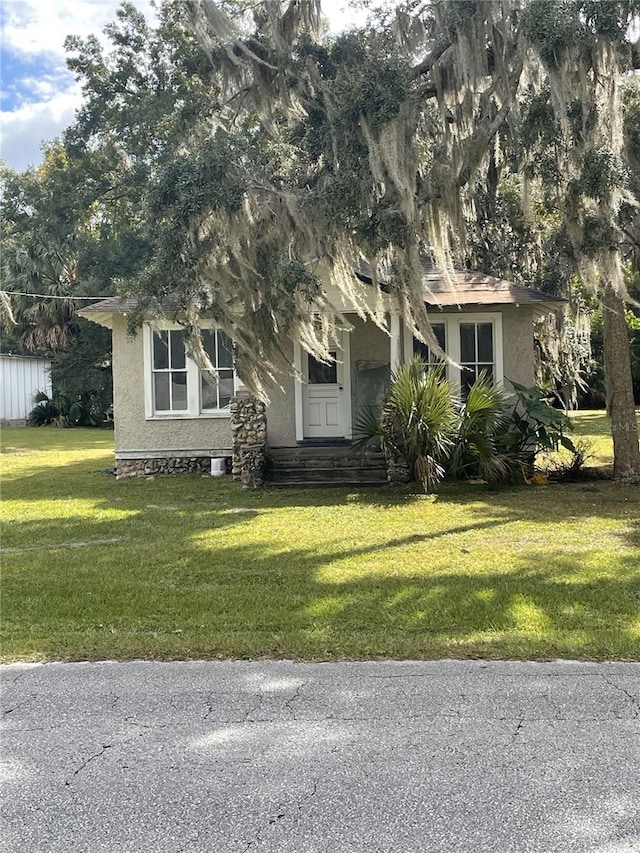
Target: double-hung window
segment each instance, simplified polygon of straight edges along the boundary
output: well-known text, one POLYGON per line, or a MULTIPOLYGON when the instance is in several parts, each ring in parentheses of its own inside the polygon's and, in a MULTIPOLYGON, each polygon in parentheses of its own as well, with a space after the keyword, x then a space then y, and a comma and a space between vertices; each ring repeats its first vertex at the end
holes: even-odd
POLYGON ((495 372, 495 356, 493 322, 461 322, 459 327, 461 378, 461 389, 464 396, 482 373, 491 381, 493 381, 495 372))
POLYGON ((188 409, 187 384, 187 365, 183 334, 182 330, 172 330, 156 330, 153 335, 152 357, 153 403, 154 412, 159 413, 183 412, 188 409))
MULTIPOLYGON (((413 350, 414 354, 420 355, 429 369, 442 367, 443 359, 434 353, 429 346, 414 338, 413 350)), ((435 337, 438 343, 444 352, 447 352, 446 323, 432 323, 432 329, 435 337)))
MULTIPOLYGON (((483 372, 494 384, 502 384, 503 378, 502 345, 502 318, 500 314, 464 314, 439 315, 438 322, 431 323, 435 336, 443 349, 459 367, 447 364, 444 373, 450 381, 459 388, 462 395, 466 396, 468 390, 483 372)), ((414 352, 421 355, 429 367, 441 366, 442 362, 429 348, 413 339, 413 353, 407 351, 406 356, 409 359, 414 352)))
POLYGON ((230 338, 222 330, 206 329, 202 333, 204 347, 213 365, 217 367, 218 374, 217 381, 201 372, 200 379, 200 408, 202 412, 229 409, 230 400, 234 393, 234 383, 233 350, 230 338))
POLYGON ((229 416, 230 401, 235 392, 236 381, 232 342, 225 333, 217 329, 204 329, 202 333, 204 347, 218 374, 216 379, 206 375, 187 354, 183 330, 176 327, 160 329, 144 328, 145 369, 145 413, 147 418, 184 418, 229 416))

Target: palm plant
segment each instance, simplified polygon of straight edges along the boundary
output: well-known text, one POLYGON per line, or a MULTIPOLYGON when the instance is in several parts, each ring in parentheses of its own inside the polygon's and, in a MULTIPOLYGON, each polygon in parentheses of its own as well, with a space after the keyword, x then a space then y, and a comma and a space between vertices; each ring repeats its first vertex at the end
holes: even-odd
POLYGON ((15 324, 21 348, 32 351, 56 352, 65 349, 73 339, 77 331, 76 305, 71 295, 78 285, 73 241, 61 241, 49 236, 36 235, 17 247, 7 247, 3 255, 2 274, 5 309, 3 313, 3 321, 7 326, 15 324), (23 296, 24 292, 37 296, 23 296))
POLYGON ((363 449, 373 440, 379 440, 388 458, 394 463, 406 466, 412 478, 419 482, 426 493, 433 492, 445 474, 445 463, 453 448, 456 434, 457 418, 453 389, 440 370, 428 370, 421 356, 415 356, 412 362, 401 366, 393 376, 391 385, 379 419, 371 411, 361 417, 356 425, 357 440, 355 445, 363 449))
POLYGON ((493 384, 487 375, 483 371, 469 390, 466 399, 457 402, 459 417, 457 441, 449 462, 449 471, 454 476, 476 476, 489 481, 497 481, 507 479, 514 469, 515 459, 507 453, 499 452, 496 446, 495 436, 505 430, 513 404, 512 397, 504 389, 493 384))

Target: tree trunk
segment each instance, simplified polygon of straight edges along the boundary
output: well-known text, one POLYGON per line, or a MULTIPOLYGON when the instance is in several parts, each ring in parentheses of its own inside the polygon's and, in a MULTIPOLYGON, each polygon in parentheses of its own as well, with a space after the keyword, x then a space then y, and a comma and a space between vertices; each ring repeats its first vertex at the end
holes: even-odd
POLYGON ((614 454, 614 479, 640 479, 640 452, 638 430, 635 412, 630 357, 629 337, 624 315, 624 303, 609 284, 606 284, 600 296, 603 313, 604 347, 604 363, 607 399, 607 410, 611 420, 614 454))

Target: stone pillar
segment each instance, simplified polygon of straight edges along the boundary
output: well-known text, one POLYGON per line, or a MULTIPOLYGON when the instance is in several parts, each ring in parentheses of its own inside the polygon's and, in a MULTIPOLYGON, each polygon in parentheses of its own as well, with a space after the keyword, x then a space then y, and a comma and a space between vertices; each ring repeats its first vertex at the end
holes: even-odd
POLYGON ((411 472, 404 462, 393 457, 391 453, 385 452, 385 458, 387 473, 387 480, 390 485, 405 485, 411 482, 411 472))
POLYGON ((265 444, 257 444, 244 447, 242 454, 242 461, 241 478, 243 489, 257 489, 263 487, 266 463, 265 444))
POLYGON ((266 460, 267 434, 266 405, 243 388, 237 391, 230 404, 232 436, 233 444, 232 475, 235 480, 242 480, 244 488, 259 488, 262 484, 266 460))

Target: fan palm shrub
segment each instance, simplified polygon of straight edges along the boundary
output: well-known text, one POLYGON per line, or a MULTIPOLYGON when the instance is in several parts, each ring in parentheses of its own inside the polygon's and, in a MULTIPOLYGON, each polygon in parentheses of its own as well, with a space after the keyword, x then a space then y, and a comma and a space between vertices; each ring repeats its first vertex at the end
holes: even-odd
POLYGON ((499 451, 495 437, 506 430, 513 404, 512 396, 501 387, 495 385, 483 371, 470 388, 465 400, 456 400, 458 414, 457 439, 448 464, 448 472, 453 476, 477 477, 493 482, 509 479, 519 463, 514 454, 499 451))
POLYGON ((379 440, 387 456, 394 464, 406 467, 412 479, 420 483, 426 493, 433 492, 446 473, 446 464, 455 442, 458 422, 453 389, 449 381, 444 378, 442 369, 428 370, 421 356, 415 356, 412 362, 401 366, 394 376, 379 419, 371 410, 360 418, 356 426, 357 439, 356 446, 363 449, 373 440, 379 440))
POLYGON ((525 387, 513 382, 515 395, 494 384, 483 372, 468 391, 466 399, 462 399, 444 375, 444 368, 429 368, 419 355, 411 363, 402 366, 394 376, 380 415, 373 410, 364 413, 356 423, 356 448, 364 450, 373 439, 380 442, 391 465, 407 469, 410 479, 419 483, 427 493, 433 492, 445 475, 469 478, 476 477, 491 483, 510 480, 523 481, 533 472, 536 454, 541 450, 556 449, 561 446, 573 451, 573 444, 565 433, 572 425, 564 413, 554 408, 543 389, 525 387))

